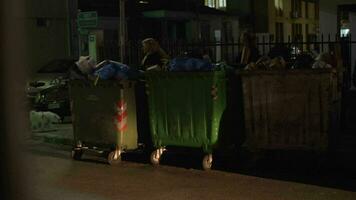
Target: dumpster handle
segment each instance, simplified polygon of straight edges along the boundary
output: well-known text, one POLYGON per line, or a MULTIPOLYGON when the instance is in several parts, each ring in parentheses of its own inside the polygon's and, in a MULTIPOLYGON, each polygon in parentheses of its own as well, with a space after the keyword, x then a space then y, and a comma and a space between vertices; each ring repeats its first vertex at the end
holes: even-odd
MULTIPOLYGON (((122 147, 123 134, 124 130, 122 129, 120 129, 119 132, 120 136, 120 140, 118 144, 119 144, 119 149, 123 148, 122 147)), ((120 89, 120 101, 123 101, 124 99, 124 90, 122 86, 120 89)))
POLYGON ((100 76, 99 78, 99 75, 98 75, 95 80, 94 82, 94 86, 97 86, 97 84, 99 80, 100 76))

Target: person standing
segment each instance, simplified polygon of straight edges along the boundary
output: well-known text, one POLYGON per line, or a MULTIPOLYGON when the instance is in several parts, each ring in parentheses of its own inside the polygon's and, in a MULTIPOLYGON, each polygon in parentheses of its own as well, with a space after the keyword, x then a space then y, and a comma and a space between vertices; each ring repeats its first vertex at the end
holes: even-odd
POLYGON ((151 38, 147 38, 142 41, 142 45, 144 54, 144 58, 142 60, 141 65, 142 69, 146 71, 149 70, 164 70, 166 64, 168 63, 169 57, 166 53, 160 46, 158 42, 155 39, 151 38))
POLYGON ((258 48, 257 48, 255 36, 248 32, 246 32, 242 34, 241 39, 242 44, 242 48, 238 55, 237 60, 238 65, 243 67, 252 62, 256 62, 259 58, 260 57, 258 48))

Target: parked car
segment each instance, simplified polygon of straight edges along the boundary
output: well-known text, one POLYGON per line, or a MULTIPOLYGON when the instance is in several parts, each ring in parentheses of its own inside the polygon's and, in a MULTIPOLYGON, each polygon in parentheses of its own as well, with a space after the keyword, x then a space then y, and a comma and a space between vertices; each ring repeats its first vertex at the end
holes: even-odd
POLYGON ((69 73, 69 69, 75 64, 75 60, 69 59, 61 59, 59 60, 54 60, 40 68, 29 83, 27 90, 27 94, 31 108, 32 109, 38 111, 48 111, 53 112, 59 115, 62 119, 67 116, 70 116, 70 112, 69 93, 68 89, 69 73))

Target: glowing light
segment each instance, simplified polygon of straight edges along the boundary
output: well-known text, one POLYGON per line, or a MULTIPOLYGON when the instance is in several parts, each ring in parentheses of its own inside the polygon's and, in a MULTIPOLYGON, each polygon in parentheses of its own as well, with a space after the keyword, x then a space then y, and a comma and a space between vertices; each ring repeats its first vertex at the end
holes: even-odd
POLYGON ((226 8, 226 0, 205 0, 205 6, 207 6, 213 8, 219 9, 222 8, 226 8))
POLYGON ((274 0, 274 2, 276 10, 280 10, 283 11, 283 6, 284 8, 283 4, 283 0, 274 0))
POLYGON ((340 30, 341 37, 347 37, 349 35, 350 31, 350 29, 346 28, 344 28, 340 30))
POLYGON ((142 1, 142 0, 138 2, 141 4, 148 4, 150 2, 146 1, 142 1))

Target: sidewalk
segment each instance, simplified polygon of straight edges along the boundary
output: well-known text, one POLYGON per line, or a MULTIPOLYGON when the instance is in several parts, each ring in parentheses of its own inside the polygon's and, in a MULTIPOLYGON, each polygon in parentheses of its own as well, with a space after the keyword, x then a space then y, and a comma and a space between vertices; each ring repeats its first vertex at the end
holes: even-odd
POLYGON ((73 129, 72 124, 60 124, 53 126, 52 130, 32 131, 32 139, 35 140, 41 140, 44 142, 53 144, 64 145, 71 145, 71 147, 74 143, 73 133, 73 129))

